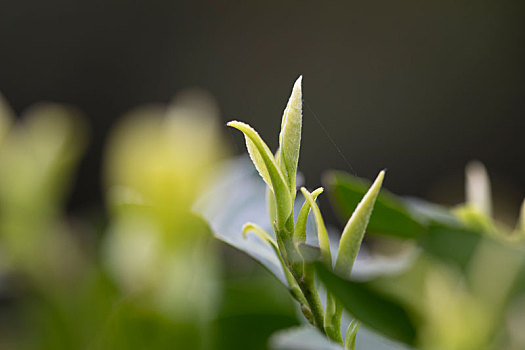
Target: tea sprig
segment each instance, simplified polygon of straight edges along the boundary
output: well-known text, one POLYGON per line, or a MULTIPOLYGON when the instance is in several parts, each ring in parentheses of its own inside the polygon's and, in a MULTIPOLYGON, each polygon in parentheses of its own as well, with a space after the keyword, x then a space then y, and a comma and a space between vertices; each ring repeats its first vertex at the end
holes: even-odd
MULTIPOLYGON (((317 288, 314 282, 314 272, 301 252, 301 247, 306 241, 306 224, 309 213, 313 212, 321 255, 321 260, 333 270, 345 276, 349 276, 364 236, 369 219, 384 178, 384 171, 380 172, 377 178, 355 210, 345 227, 340 240, 335 267, 333 266, 328 233, 316 199, 323 191, 321 187, 311 192, 302 186, 301 191, 305 200, 295 223, 293 208, 297 192, 296 183, 297 170, 300 150, 302 126, 302 75, 294 84, 291 95, 283 114, 279 139, 279 148, 275 155, 252 127, 240 121, 231 121, 227 125, 243 132, 248 152, 255 167, 268 187, 267 198, 273 228, 276 239, 255 224, 249 223, 244 226, 243 233, 253 232, 272 247, 282 265, 291 294, 301 303, 301 308, 307 320, 334 341, 342 343, 341 324, 342 307, 336 298, 328 292, 325 311, 321 302, 317 288)), ((352 349, 358 325, 353 322, 347 333, 347 348, 352 349)))

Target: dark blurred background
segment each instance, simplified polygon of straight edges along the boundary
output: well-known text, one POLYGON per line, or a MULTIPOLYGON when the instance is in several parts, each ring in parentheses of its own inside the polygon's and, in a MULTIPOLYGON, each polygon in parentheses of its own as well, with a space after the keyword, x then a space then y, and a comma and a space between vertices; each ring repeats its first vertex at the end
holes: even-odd
MULTIPOLYGON (((525 192, 525 97, 525 1, 461 1, 457 0, 304 2, 292 1, 139 1, 1 0, 0 5, 0 89, 18 114, 33 103, 44 100, 73 104, 84 112, 91 125, 91 145, 81 167, 70 205, 75 211, 95 207, 101 203, 101 158, 106 137, 115 120, 133 107, 150 102, 168 102, 176 92, 187 87, 201 87, 213 93, 221 107, 223 120, 240 119, 253 125, 275 150, 280 118, 294 81, 300 73, 304 75, 304 140, 300 165, 310 188, 319 185, 323 170, 333 168, 346 170, 371 179, 381 168, 388 168, 386 187, 397 193, 422 196, 448 205, 463 200, 463 168, 470 159, 479 159, 486 165, 494 181, 494 191, 501 199, 500 209, 515 217, 525 192), (327 131, 328 137, 314 118, 314 113, 327 131), (344 157, 334 147, 330 138, 338 145, 344 157)), ((242 136, 229 130, 224 130, 236 153, 244 152, 242 136)))

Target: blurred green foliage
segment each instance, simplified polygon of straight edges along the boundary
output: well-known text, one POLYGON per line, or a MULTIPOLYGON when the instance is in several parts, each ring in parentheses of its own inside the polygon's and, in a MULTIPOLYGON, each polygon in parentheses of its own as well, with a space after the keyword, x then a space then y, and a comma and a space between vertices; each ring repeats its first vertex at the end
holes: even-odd
POLYGON ((477 162, 467 166, 466 203, 452 209, 415 199, 400 197, 380 189, 383 172, 374 185, 342 172, 330 172, 323 178, 332 202, 347 223, 340 248, 330 242, 331 229, 325 226, 314 198, 323 191, 302 191, 307 200, 298 202, 295 189, 300 137, 300 97, 297 83, 290 104, 285 110, 280 141, 283 153, 272 154, 252 128, 242 123, 233 124, 252 138, 246 142, 257 172, 247 159, 226 160, 228 153, 216 121, 217 108, 208 96, 197 91, 182 93, 168 106, 144 106, 124 117, 111 134, 106 148, 104 173, 107 219, 99 236, 91 224, 65 215, 65 205, 77 166, 88 143, 88 130, 77 110, 54 104, 38 104, 16 119, 5 101, 0 97, 0 349, 343 349, 334 341, 348 329, 346 349, 458 349, 525 349, 525 204, 515 227, 507 227, 494 218, 487 170, 477 162), (299 293, 318 292, 324 324, 307 317, 311 300, 305 301, 299 293), (376 237, 354 262, 366 229, 376 237), (243 236, 242 229, 246 222, 258 223, 247 227, 262 234, 243 236), (301 269, 295 271, 292 247, 299 252, 301 269), (302 277, 315 271, 317 277, 304 286, 302 277), (330 250, 344 255, 331 260, 330 250), (277 250, 266 244, 276 239, 277 250), (386 244, 389 257, 380 249, 386 244))
POLYGON ((0 247, 1 268, 0 345, 2 349, 227 349, 245 348, 266 349, 268 337, 276 330, 299 324, 296 310, 281 286, 250 261, 236 256, 251 274, 228 267, 239 262, 222 263, 219 254, 223 249, 213 238, 208 224, 192 211, 192 205, 214 177, 214 169, 226 152, 216 122, 216 108, 210 98, 196 91, 181 94, 169 107, 155 106, 140 108, 126 116, 115 129, 107 146, 105 171, 108 221, 101 240, 84 224, 64 216, 64 206, 76 166, 87 143, 87 129, 74 109, 56 105, 37 105, 16 121, 4 100, 0 105, 0 247))

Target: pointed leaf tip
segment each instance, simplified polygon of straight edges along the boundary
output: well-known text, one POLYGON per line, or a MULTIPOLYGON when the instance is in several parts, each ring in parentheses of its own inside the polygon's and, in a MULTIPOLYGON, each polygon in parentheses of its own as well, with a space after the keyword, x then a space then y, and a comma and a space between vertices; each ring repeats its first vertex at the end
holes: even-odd
MULTIPOLYGON (((293 238, 296 243, 304 243, 306 240, 306 227, 308 215, 310 211, 311 207, 309 202, 310 201, 306 200, 301 208, 297 218, 296 225, 293 238)), ((314 200, 324 191, 323 187, 319 187, 310 194, 314 200)))
POLYGON ((376 199, 380 191, 384 177, 386 171, 382 170, 352 214, 344 229, 341 237, 335 269, 338 273, 346 277, 350 276, 351 271, 359 250, 375 204, 376 199))
POLYGON ((290 99, 292 102, 290 107, 298 109, 302 108, 302 75, 300 75, 296 81, 295 81, 290 99))
POLYGON ((302 124, 302 75, 296 80, 286 107, 283 114, 279 141, 280 151, 279 164, 282 171, 285 176, 293 198, 295 198, 296 188, 296 177, 300 148, 302 124))
POLYGON ((253 223, 247 223, 243 226, 242 231, 243 237, 246 238, 247 234, 250 232, 252 232, 258 236, 264 241, 271 245, 273 249, 278 251, 277 244, 273 237, 263 229, 259 226, 253 223))
POLYGON ((236 121, 231 121, 227 123, 227 126, 234 128, 241 131, 245 136, 245 141, 248 152, 253 164, 260 175, 265 182, 271 190, 273 190, 271 178, 269 172, 262 155, 256 144, 254 143, 253 138, 248 135, 250 134, 254 134, 254 137, 260 138, 256 131, 252 129, 249 125, 242 122, 236 121))

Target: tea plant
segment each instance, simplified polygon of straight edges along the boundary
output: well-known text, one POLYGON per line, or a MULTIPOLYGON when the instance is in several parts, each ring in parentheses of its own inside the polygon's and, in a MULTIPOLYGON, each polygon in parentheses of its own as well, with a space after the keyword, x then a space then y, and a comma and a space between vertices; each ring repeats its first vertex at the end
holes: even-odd
MULTIPOLYGON (((267 202, 274 235, 270 234, 254 223, 246 223, 243 229, 243 234, 251 232, 257 235, 271 246, 281 262, 289 289, 294 298, 300 303, 302 312, 308 321, 335 342, 343 343, 341 329, 342 305, 331 293, 327 293, 325 306, 321 301, 315 281, 315 273, 310 263, 311 248, 306 245, 306 225, 309 212, 312 211, 315 220, 321 260, 340 275, 349 277, 364 235, 367 225, 384 178, 384 170, 380 173, 349 219, 341 235, 334 265, 329 238, 321 212, 314 199, 323 192, 323 187, 310 192, 304 186, 300 189, 305 201, 294 221, 294 202, 297 194, 296 181, 301 139, 302 119, 302 76, 295 83, 290 97, 283 114, 277 152, 273 154, 267 145, 253 128, 241 121, 231 121, 227 125, 243 132, 248 152, 255 167, 267 186, 267 202)), ((353 321, 347 329, 344 343, 347 348, 353 348, 358 325, 353 321)))
MULTIPOLYGON (((399 349, 450 350, 499 349, 520 350, 525 348, 525 201, 515 228, 506 226, 494 219, 488 174, 479 162, 467 166, 466 203, 450 209, 416 199, 403 198, 381 189, 384 171, 371 183, 342 172, 331 171, 322 179, 332 202, 346 223, 337 245, 332 243, 316 200, 325 190, 300 188, 301 194, 297 199, 297 177, 302 125, 302 78, 296 81, 282 119, 278 150, 274 154, 253 128, 236 120, 227 124, 244 134, 251 163, 247 158, 221 161, 224 147, 213 119, 215 109, 204 96, 183 95, 167 108, 143 108, 135 111, 116 127, 106 150, 105 185, 107 220, 99 238, 88 219, 83 230, 64 216, 65 199, 72 174, 87 143, 84 124, 73 109, 51 104, 34 107, 18 121, 0 96, 0 300, 0 348, 61 349, 232 349, 239 348, 283 350, 298 349, 399 349), (354 266, 365 232, 404 242, 405 255, 397 254, 387 264, 357 280, 354 266), (233 265, 223 264, 213 236, 251 255, 276 276, 295 299, 282 297, 286 290, 278 282, 250 268, 239 273, 233 265), (343 312, 353 317, 347 326, 343 312), (268 211, 270 220, 259 219, 268 211)), ((250 265, 224 246, 224 256, 250 265)))

